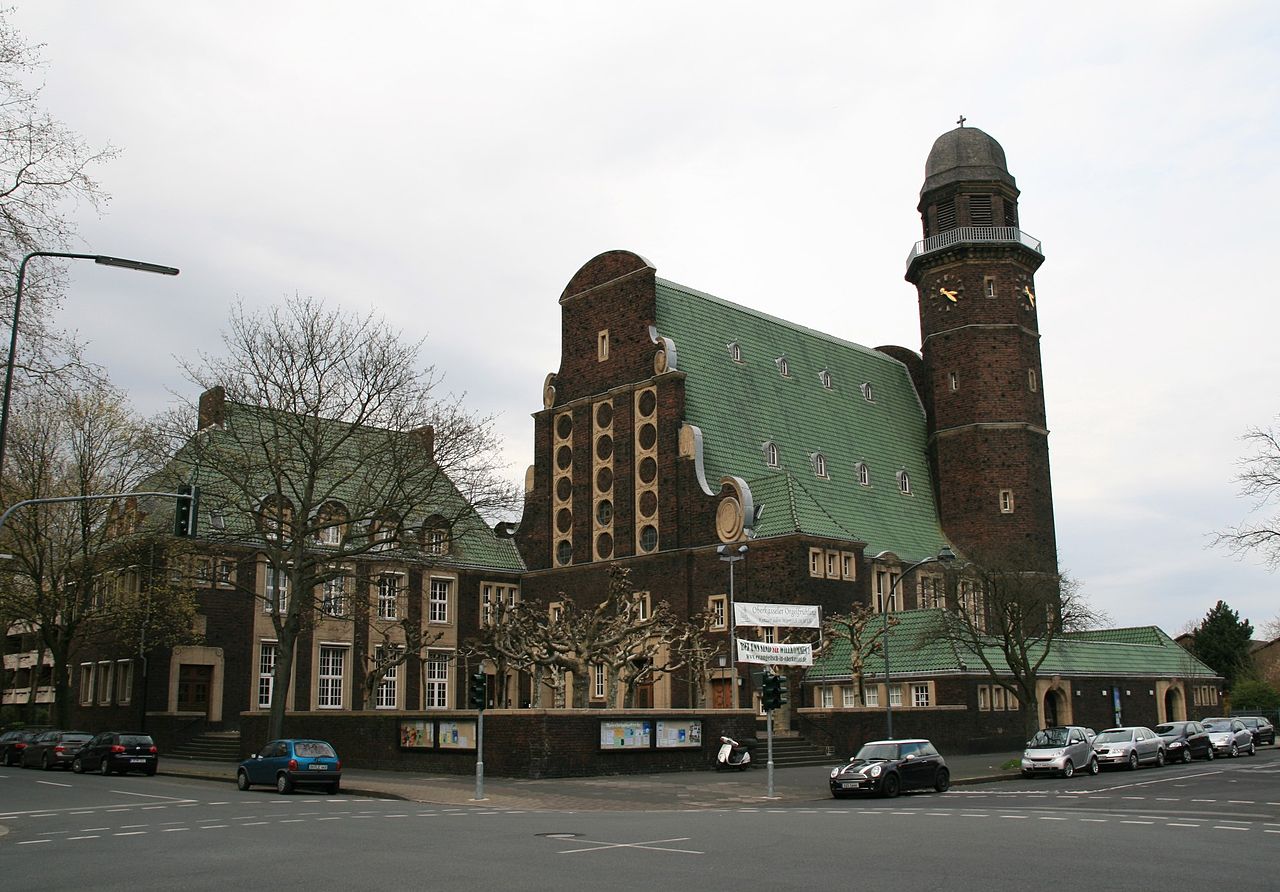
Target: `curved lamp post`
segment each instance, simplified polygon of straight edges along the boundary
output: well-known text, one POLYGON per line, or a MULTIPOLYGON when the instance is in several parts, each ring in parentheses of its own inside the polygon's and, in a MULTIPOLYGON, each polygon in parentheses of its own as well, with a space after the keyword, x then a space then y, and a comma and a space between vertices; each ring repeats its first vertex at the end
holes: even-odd
POLYGON ((902 580, 919 567, 932 563, 952 563, 955 559, 955 555, 948 546, 944 545, 936 556, 926 558, 911 565, 901 572, 891 583, 887 598, 881 606, 883 629, 881 640, 884 663, 886 725, 886 739, 893 739, 892 708, 890 685, 889 636, 889 605, 894 602, 894 594, 902 580))
POLYGON ((103 255, 42 251, 34 251, 25 255, 19 267, 11 327, 11 333, 3 395, 3 403, 0 407, 0 475, 2 475, 9 413, 11 388, 14 371, 17 343, 19 315, 26 268, 29 261, 35 257, 50 257, 93 260, 96 264, 172 276, 179 274, 179 269, 145 262, 103 255))

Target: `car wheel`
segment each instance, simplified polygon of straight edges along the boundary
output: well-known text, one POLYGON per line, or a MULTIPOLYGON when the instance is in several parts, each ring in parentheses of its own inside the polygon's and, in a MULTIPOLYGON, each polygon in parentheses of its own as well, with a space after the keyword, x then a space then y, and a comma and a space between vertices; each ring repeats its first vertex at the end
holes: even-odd
POLYGON ((1184 747, 1182 755, 1182 761, 1185 763, 1190 763, 1192 760, 1192 756, 1191 751, 1189 746, 1184 747))
POLYGON ((250 784, 247 773, 244 769, 241 769, 237 772, 236 781, 237 786, 240 791, 246 791, 250 789, 250 784))
POLYGON ((1251 741, 1249 748, 1249 755, 1252 756, 1256 755, 1256 744, 1251 741))
POLYGON ((1095 757, 1090 758, 1088 769, 1090 775, 1097 776, 1100 772, 1100 765, 1095 755, 1095 757))
POLYGON ((940 768, 936 775, 934 788, 937 793, 945 793, 950 788, 951 782, 948 768, 940 768))
POLYGON ((1216 758, 1216 754, 1212 744, 1207 747, 1206 754, 1206 761, 1212 761, 1216 758))
POLYGON ((1157 750, 1155 765, 1157 767, 1163 767, 1166 762, 1165 750, 1161 748, 1157 750))
POLYGON ((70 769, 75 773, 79 774, 84 772, 84 768, 80 758, 76 757, 73 761, 70 769))
POLYGON ((101 761, 99 767, 99 773, 104 777, 110 776, 111 772, 108 759, 105 755, 101 761))
POLYGON ((1235 758, 1239 756, 1239 749, 1237 744, 1233 742, 1230 746, 1229 755, 1230 757, 1235 758))
POLYGON ((1061 773, 1064 778, 1070 778, 1074 775, 1075 771, 1072 761, 1068 759, 1065 762, 1061 773))
POLYGON ((287 774, 282 772, 277 776, 276 787, 278 793, 283 794, 288 794, 292 792, 294 787, 293 781, 287 774))
POLYGON ((51 766, 49 756, 47 752, 42 754, 41 761, 41 768, 46 771, 51 770, 51 766))
POLYGON ((900 791, 900 780, 897 774, 891 773, 885 777, 882 783, 882 795, 886 798, 893 798, 897 797, 900 791))
POLYGON ((1131 770, 1136 770, 1139 766, 1139 758, 1135 750, 1129 754, 1128 761, 1128 768, 1131 770))

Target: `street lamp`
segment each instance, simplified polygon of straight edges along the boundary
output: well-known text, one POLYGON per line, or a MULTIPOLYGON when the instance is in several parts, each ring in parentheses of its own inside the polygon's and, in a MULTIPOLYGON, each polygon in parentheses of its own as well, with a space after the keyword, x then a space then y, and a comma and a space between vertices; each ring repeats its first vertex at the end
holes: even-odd
POLYGON ((881 605, 883 628, 881 639, 882 651, 884 662, 886 729, 886 739, 893 739, 892 714, 892 706, 890 688, 890 669, 888 639, 889 626, 888 622, 889 606, 893 601, 895 592, 902 580, 917 568, 930 563, 949 563, 955 560, 955 556, 949 547, 944 545, 936 556, 928 557, 909 566, 891 581, 887 598, 881 605))
POLYGON ((34 257, 51 257, 93 260, 96 264, 172 276, 179 274, 179 269, 140 261, 101 255, 58 252, 34 251, 25 255, 19 266, 11 326, 10 345, 6 365, 6 374, 3 395, 3 403, 0 409, 0 475, 2 475, 9 413, 11 388, 16 355, 19 315, 27 262, 34 257))
POLYGON ((729 567, 728 613, 727 620, 728 632, 729 665, 733 708, 737 708, 739 703, 735 662, 736 640, 736 621, 734 615, 734 565, 744 559, 749 547, 745 543, 734 549, 725 543, 717 547, 717 552, 720 560, 728 563, 729 567))

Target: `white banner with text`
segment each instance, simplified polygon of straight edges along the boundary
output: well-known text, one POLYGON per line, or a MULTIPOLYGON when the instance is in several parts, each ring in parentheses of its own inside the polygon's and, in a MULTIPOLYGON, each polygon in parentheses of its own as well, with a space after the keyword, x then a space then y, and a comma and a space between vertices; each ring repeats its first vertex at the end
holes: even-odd
POLYGON ((751 640, 735 639, 737 646, 737 663, 756 663, 770 665, 813 666, 812 644, 774 644, 751 640))
POLYGON ((797 627, 808 628, 818 628, 820 624, 819 606, 802 605, 736 602, 734 606, 735 626, 797 627))

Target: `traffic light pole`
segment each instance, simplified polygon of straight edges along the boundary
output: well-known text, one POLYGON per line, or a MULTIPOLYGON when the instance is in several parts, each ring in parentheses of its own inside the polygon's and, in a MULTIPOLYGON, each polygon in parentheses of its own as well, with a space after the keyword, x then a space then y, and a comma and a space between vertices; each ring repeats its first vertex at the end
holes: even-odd
POLYGON ((7 508, 0 517, 0 530, 4 526, 11 514, 18 509, 29 505, 80 502, 131 497, 151 497, 155 496, 172 497, 181 500, 189 500, 193 499, 192 493, 184 493, 144 491, 132 492, 29 499, 16 502, 7 508))
POLYGON ((767 798, 774 799, 774 771, 773 748, 773 710, 767 711, 767 798))
POLYGON ((484 713, 482 709, 477 716, 477 751, 476 774, 476 784, 475 801, 484 800, 484 773, 483 750, 483 735, 484 713))

